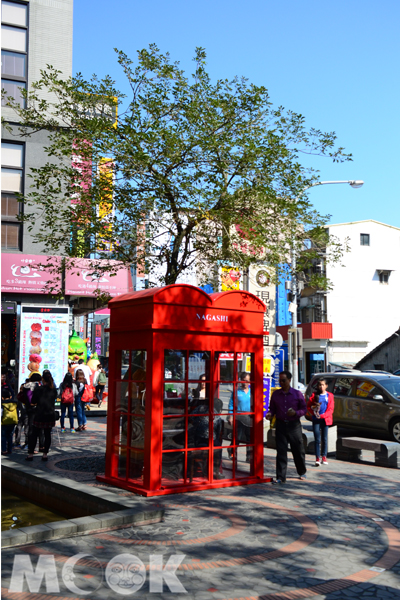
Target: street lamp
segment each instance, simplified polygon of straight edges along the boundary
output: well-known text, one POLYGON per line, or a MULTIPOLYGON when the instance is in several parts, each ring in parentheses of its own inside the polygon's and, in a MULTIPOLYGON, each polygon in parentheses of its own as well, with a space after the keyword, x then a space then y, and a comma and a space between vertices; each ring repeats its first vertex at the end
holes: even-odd
MULTIPOLYGON (((298 386, 298 362, 297 331, 297 293, 296 270, 296 252, 295 245, 293 242, 292 249, 292 307, 292 331, 294 328, 295 333, 292 345, 292 355, 290 358, 290 371, 292 372, 293 380, 293 386, 296 390, 298 386)), ((361 180, 344 180, 342 181, 322 181, 316 182, 304 188, 303 192, 313 187, 330 184, 349 184, 353 189, 357 189, 363 186, 364 182, 361 180)))

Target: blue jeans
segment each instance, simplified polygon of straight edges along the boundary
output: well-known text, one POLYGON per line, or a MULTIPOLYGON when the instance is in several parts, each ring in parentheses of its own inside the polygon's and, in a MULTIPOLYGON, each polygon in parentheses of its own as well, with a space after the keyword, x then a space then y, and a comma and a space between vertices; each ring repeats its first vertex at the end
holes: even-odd
POLYGON ((64 423, 66 412, 68 412, 68 416, 70 424, 70 428, 73 429, 74 427, 73 405, 74 404, 69 404, 61 403, 61 412, 60 423, 62 430, 64 427, 64 423))
POLYGON ((78 425, 81 426, 85 425, 87 421, 85 413, 85 404, 87 403, 82 402, 79 396, 78 396, 75 401, 75 405, 78 422, 78 425))
POLYGON ((317 458, 322 457, 326 457, 328 448, 328 430, 329 428, 326 424, 326 420, 322 418, 317 421, 313 421, 312 423, 315 441, 315 453, 317 458), (322 448, 321 445, 321 436, 322 438, 322 448), (321 449, 321 454, 319 453, 321 449))
POLYGON ((15 425, 11 424, 9 425, 1 425, 1 448, 2 452, 6 452, 11 453, 12 451, 12 442, 15 425))

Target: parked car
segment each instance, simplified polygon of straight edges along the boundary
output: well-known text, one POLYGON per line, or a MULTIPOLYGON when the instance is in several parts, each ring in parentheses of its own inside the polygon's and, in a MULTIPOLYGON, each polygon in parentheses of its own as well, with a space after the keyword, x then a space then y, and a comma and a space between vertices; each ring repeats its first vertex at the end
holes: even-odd
POLYGON ((389 433, 393 440, 400 443, 400 377, 391 374, 343 371, 339 372, 318 374, 313 377, 308 385, 305 396, 307 401, 316 388, 318 379, 322 377, 328 381, 328 391, 334 393, 335 405, 333 423, 342 427, 346 427, 373 430, 382 430, 389 433))

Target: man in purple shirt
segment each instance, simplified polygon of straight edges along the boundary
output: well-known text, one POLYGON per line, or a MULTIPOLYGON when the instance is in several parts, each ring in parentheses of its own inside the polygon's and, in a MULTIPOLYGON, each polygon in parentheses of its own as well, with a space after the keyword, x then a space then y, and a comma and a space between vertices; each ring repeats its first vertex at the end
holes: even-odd
POLYGON ((282 388, 274 391, 271 397, 269 408, 266 418, 269 419, 276 415, 276 447, 277 451, 276 462, 276 479, 272 483, 285 483, 286 479, 288 442, 289 442, 297 471, 300 479, 306 479, 305 452, 303 442, 300 418, 306 414, 306 404, 302 393, 289 386, 293 375, 288 371, 282 371, 279 375, 279 383, 282 388))

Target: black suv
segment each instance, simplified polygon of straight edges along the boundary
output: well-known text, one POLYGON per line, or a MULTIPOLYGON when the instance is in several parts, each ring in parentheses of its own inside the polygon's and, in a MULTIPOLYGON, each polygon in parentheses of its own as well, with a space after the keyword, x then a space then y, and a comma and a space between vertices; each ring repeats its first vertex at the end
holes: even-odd
POLYGON ((386 373, 373 373, 352 371, 344 372, 322 373, 314 375, 307 388, 305 395, 307 401, 317 386, 318 379, 323 378, 327 380, 328 386, 328 391, 334 393, 335 406, 333 418, 333 423, 342 427, 363 428, 370 430, 383 430, 389 433, 393 440, 400 443, 400 377, 386 373))

